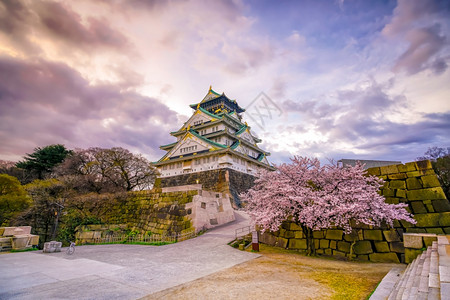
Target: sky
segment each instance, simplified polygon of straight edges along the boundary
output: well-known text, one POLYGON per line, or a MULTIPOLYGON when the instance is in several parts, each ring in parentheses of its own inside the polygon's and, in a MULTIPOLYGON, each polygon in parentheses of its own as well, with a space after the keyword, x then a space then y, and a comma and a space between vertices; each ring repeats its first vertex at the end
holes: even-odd
POLYGON ((255 134, 264 141, 259 146, 272 154, 269 158, 272 163, 286 162, 294 155, 337 160, 341 158, 391 160, 406 162, 414 160, 432 146, 450 147, 450 1, 416 0, 383 1, 317 0, 288 1, 248 0, 219 1, 95 0, 60 1, 22 0, 0 0, 0 159, 17 161, 37 147, 63 143, 68 149, 96 147, 122 147, 156 162, 165 152, 158 147, 175 141, 169 132, 178 130, 194 111, 188 105, 200 102, 212 85, 213 90, 236 100, 246 111, 243 115, 255 134))

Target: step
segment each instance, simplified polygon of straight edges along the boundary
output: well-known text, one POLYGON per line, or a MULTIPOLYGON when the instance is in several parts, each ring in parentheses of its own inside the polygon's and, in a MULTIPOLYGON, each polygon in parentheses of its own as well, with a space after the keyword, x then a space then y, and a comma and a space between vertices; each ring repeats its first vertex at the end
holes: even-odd
POLYGON ((414 278, 414 275, 417 269, 418 264, 418 260, 416 258, 411 264, 411 268, 404 281, 400 287, 399 292, 397 295, 396 299, 398 300, 407 299, 411 290, 414 278))
POLYGON ((410 275, 411 279, 406 286, 409 287, 402 298, 403 299, 415 299, 417 295, 419 286, 425 258, 426 254, 426 250, 416 258, 418 261, 417 266, 414 273, 410 275))

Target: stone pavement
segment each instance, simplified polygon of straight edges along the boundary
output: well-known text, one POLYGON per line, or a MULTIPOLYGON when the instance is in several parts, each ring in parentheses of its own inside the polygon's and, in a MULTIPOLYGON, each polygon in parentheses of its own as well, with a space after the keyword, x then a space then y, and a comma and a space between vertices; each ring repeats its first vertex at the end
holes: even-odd
POLYGON ((228 242, 234 239, 235 228, 240 228, 248 225, 248 218, 245 213, 236 211, 236 221, 209 231, 203 235, 193 239, 169 245, 161 246, 126 245, 119 244, 111 245, 84 246, 76 247, 75 253, 71 256, 67 255, 64 251, 59 253, 42 253, 42 251, 4 254, 0 255, 0 299, 134 299, 197 279, 255 258, 259 256, 258 254, 240 251, 228 246, 228 242))

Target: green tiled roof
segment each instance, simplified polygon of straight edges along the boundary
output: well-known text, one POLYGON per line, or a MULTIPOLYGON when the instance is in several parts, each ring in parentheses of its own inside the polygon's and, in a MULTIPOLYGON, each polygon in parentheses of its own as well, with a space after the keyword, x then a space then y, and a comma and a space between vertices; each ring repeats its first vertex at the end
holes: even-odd
POLYGON ((240 131, 238 131, 234 134, 239 135, 245 131, 248 127, 247 125, 243 125, 239 130, 240 131))
POLYGON ((201 139, 206 142, 218 147, 223 148, 227 148, 227 146, 220 144, 203 137, 204 136, 199 135, 198 133, 191 129, 188 131, 193 134, 195 136, 201 139))

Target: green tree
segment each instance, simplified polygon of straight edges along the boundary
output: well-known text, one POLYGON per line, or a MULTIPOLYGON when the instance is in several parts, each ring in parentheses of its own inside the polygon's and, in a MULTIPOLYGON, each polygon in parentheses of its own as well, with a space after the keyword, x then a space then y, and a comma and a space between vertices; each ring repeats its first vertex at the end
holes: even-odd
POLYGON ((430 160, 432 164, 434 170, 438 178, 446 196, 450 201, 450 147, 445 148, 439 147, 429 147, 422 157, 418 157, 417 160, 430 160))
POLYGON ((64 159, 72 153, 72 151, 65 148, 65 146, 60 144, 50 145, 42 148, 40 147, 35 148, 33 153, 25 155, 23 162, 22 160, 15 165, 19 168, 24 169, 35 175, 36 179, 43 179, 51 172, 53 168, 59 164, 64 161, 64 159))
POLYGON ((0 174, 0 226, 8 226, 10 221, 21 212, 27 209, 31 205, 31 200, 27 193, 22 186, 17 178, 10 176, 6 174, 0 174))
POLYGON ((26 185, 25 188, 27 190, 33 201, 32 208, 23 215, 20 221, 32 225, 34 231, 41 236, 40 242, 44 242, 55 239, 58 229, 58 224, 68 198, 73 196, 72 190, 68 188, 64 182, 56 179, 49 179, 45 180, 36 180, 31 183, 26 185))

